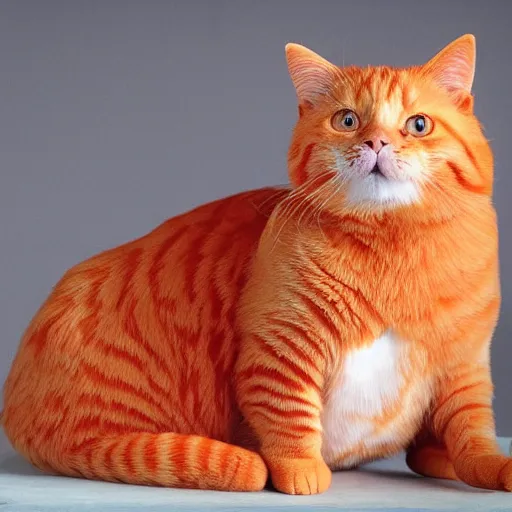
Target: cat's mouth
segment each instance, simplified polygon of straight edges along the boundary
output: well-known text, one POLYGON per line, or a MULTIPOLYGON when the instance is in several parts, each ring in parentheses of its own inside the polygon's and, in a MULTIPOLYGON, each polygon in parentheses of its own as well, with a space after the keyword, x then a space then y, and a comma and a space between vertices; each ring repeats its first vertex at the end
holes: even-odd
POLYGON ((371 171, 370 170, 370 175, 380 176, 381 177, 385 178, 385 177, 380 168, 377 162, 375 164, 371 171))

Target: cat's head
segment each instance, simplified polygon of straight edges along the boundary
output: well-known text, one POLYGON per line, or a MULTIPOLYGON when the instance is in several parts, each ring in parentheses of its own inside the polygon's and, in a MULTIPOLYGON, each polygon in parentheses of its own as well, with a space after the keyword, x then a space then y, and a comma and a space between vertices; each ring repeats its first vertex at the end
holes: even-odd
POLYGON ((308 193, 316 194, 316 199, 336 207, 337 202, 365 211, 428 209, 448 209, 459 200, 469 200, 476 195, 489 196, 492 192, 493 172, 492 153, 473 112, 473 98, 471 91, 475 66, 475 41, 473 35, 465 35, 451 43, 424 65, 409 68, 373 67, 337 67, 305 47, 295 44, 285 46, 289 71, 299 99, 299 117, 289 150, 289 175, 294 187, 308 188, 308 193))

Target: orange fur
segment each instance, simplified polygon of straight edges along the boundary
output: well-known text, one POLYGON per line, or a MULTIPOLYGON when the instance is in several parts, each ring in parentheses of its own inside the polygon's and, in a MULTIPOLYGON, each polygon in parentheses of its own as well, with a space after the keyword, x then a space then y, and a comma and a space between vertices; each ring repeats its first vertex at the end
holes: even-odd
POLYGON ((219 200, 165 222, 148 235, 83 262, 66 273, 36 315, 23 338, 5 386, 4 429, 15 448, 37 466, 52 473, 130 483, 228 490, 260 490, 266 483, 268 470, 275 488, 285 493, 310 494, 328 489, 332 471, 407 449, 410 468, 424 475, 460 479, 474 486, 512 490, 512 462, 498 452, 494 431, 489 349, 500 306, 496 218, 491 199, 493 175, 492 153, 472 112, 474 38, 464 35, 424 66, 402 69, 384 67, 339 69, 300 45, 287 46, 288 65, 299 99, 299 119, 289 148, 289 171, 292 190, 262 189, 219 200), (385 167, 385 178, 362 175, 362 152, 384 147, 395 167, 385 167), (365 401, 357 402, 359 372, 382 363, 388 382, 377 372, 365 401), (405 128, 408 117, 424 113, 434 122, 432 133, 415 138, 405 128), (331 118, 343 108, 358 113, 356 129, 344 131, 331 126, 331 118))

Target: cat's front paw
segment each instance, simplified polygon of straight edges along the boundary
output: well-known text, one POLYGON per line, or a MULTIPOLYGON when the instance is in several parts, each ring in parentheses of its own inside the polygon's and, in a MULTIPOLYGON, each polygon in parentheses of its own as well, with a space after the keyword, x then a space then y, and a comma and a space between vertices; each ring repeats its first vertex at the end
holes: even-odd
POLYGON ((455 469, 458 477, 467 484, 478 487, 495 490, 512 491, 512 459, 503 455, 476 455, 467 457, 459 461, 455 462, 455 469))
POLYGON ((305 459, 289 458, 275 460, 269 463, 272 482, 276 489, 286 494, 309 495, 321 493, 327 490, 331 483, 332 475, 331 471, 322 459, 309 458, 305 459))

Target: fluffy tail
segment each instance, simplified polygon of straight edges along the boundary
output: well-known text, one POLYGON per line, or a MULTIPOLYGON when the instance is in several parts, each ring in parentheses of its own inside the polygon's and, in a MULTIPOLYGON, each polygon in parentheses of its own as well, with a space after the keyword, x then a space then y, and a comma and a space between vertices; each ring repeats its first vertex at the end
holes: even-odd
POLYGON ((154 434, 150 433, 131 433, 116 436, 87 440, 75 448, 57 464, 51 464, 58 472, 74 476, 82 476, 89 479, 113 481, 135 484, 231 491, 257 491, 263 489, 266 483, 268 474, 264 461, 257 453, 232 445, 204 437, 169 433, 154 434))

